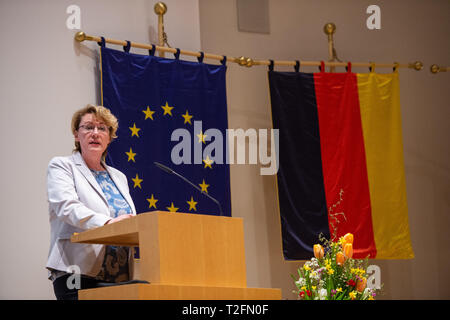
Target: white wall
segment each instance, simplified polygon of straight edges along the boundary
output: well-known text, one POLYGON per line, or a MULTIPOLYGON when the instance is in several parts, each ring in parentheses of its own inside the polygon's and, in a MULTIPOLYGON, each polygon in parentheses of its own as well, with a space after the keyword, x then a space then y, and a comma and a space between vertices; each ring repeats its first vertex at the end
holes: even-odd
MULTIPOLYGON (((54 299, 53 290, 45 269, 49 242, 48 211, 46 197, 46 170, 48 162, 55 155, 69 155, 73 147, 73 140, 70 130, 70 123, 73 112, 87 104, 99 102, 97 57, 98 45, 93 42, 76 43, 73 39, 75 31, 66 29, 66 8, 73 3, 81 7, 81 29, 88 34, 145 43, 157 43, 157 17, 152 8, 157 1, 135 0, 57 0, 0 0, 0 39, 2 43, 0 63, 0 134, 2 155, 0 169, 0 194, 2 206, 0 217, 0 299, 54 299)), ((189 50, 200 51, 200 40, 198 0, 164 0, 169 9, 165 16, 165 30, 168 35, 170 45, 189 50)), ((131 52, 146 53, 132 48, 131 52)))

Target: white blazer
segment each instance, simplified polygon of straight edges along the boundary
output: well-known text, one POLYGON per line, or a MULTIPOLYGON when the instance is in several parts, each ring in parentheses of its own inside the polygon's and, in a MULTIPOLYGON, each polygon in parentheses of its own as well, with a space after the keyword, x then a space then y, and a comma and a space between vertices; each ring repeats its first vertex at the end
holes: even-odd
MULTIPOLYGON (((81 274, 95 277, 99 272, 103 262, 105 251, 104 245, 98 245, 71 243, 70 238, 74 232, 80 232, 104 225, 111 218, 107 200, 95 178, 78 151, 70 156, 64 157, 55 157, 49 162, 47 174, 47 182, 49 209, 49 218, 51 229, 50 247, 46 268, 67 272, 69 266, 75 266, 79 267, 81 274)), ((130 195, 126 176, 120 171, 109 166, 102 162, 120 192, 131 208, 132 214, 136 214, 134 203, 130 195)))

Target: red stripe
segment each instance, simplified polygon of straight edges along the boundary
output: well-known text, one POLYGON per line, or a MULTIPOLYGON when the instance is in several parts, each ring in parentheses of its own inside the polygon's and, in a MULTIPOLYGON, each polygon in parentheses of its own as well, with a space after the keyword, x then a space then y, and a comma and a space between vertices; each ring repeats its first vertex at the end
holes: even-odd
POLYGON ((357 87, 356 75, 352 73, 322 73, 314 73, 314 78, 319 119, 319 126, 322 161, 326 200, 329 211, 328 217, 331 237, 335 231, 338 238, 349 232, 354 234, 355 239, 354 246, 354 258, 376 257, 376 248, 373 233, 369 188, 359 103, 357 87), (345 218, 341 215, 335 215, 339 223, 330 215, 341 212, 345 213, 345 218), (340 193, 343 189, 342 200, 340 202, 340 193))

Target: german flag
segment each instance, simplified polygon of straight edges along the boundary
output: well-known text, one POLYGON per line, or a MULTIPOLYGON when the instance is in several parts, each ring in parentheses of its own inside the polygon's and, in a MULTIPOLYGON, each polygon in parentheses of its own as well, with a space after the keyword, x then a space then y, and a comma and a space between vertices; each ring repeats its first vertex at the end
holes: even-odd
POLYGON ((297 72, 269 72, 273 127, 279 129, 280 145, 280 161, 277 181, 282 232, 284 257, 288 260, 309 259, 313 253, 312 248, 321 233, 327 238, 335 240, 349 232, 355 235, 354 258, 401 259, 410 259, 414 257, 410 239, 404 169, 398 73, 386 74, 355 74, 350 71, 345 73, 331 73, 321 72, 312 74, 297 72))

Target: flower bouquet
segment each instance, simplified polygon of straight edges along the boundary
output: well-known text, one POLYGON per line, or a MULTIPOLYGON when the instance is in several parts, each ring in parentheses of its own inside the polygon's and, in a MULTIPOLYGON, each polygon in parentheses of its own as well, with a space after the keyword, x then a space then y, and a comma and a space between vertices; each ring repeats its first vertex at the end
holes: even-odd
POLYGON ((353 234, 348 233, 336 242, 330 241, 324 238, 320 234, 319 239, 324 245, 316 244, 313 248, 315 257, 310 260, 305 262, 303 266, 298 269, 298 278, 292 275, 294 281, 297 289, 294 293, 302 300, 374 300, 376 294, 376 290, 367 287, 367 269, 368 259, 362 260, 352 259, 353 253, 353 234))

